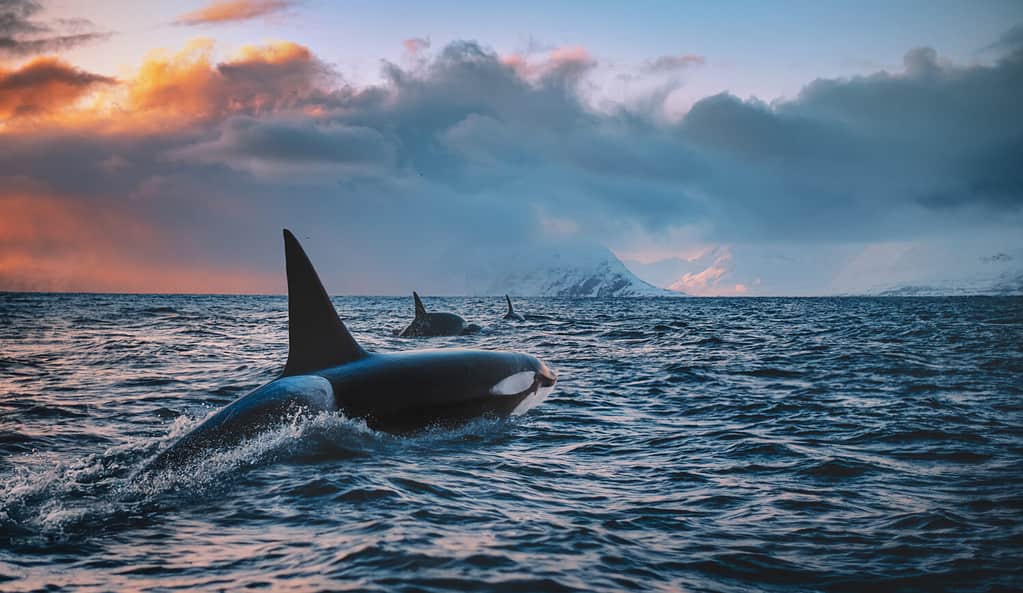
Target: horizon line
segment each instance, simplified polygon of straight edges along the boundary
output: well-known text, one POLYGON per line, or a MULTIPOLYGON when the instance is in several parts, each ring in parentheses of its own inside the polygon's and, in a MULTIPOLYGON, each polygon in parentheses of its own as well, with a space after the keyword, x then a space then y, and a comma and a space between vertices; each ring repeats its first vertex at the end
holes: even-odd
MULTIPOLYGON (((788 295, 777 294, 751 295, 697 295, 679 292, 675 295, 599 296, 509 295, 518 298, 543 299, 592 300, 691 299, 768 299, 772 298, 801 299, 830 298, 873 298, 896 299, 945 298, 972 298, 976 297, 999 298, 1023 298, 1023 294, 1002 294, 976 293, 945 295, 897 295, 844 293, 836 294, 788 295)), ((0 289, 0 295, 84 295, 107 296, 166 296, 277 297, 288 297, 287 292, 277 293, 178 292, 154 292, 66 291, 47 291, 0 289)), ((411 294, 328 294, 329 298, 410 298, 411 294)), ((503 298, 504 295, 442 295, 422 293, 432 298, 503 298)))

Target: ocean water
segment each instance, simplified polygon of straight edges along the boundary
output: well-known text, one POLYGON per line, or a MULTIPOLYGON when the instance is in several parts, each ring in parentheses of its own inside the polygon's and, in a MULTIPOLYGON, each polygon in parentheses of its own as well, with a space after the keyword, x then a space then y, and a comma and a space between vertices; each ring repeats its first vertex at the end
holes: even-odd
POLYGON ((428 299, 430 308, 454 310, 484 327, 480 335, 408 340, 391 335, 412 316, 411 298, 335 298, 353 333, 369 348, 384 351, 431 347, 510 349, 535 354, 557 370, 560 382, 549 400, 517 420, 486 420, 406 437, 389 436, 335 414, 294 418, 283 428, 206 459, 196 471, 136 478, 139 467, 210 413, 275 376, 286 357, 286 302, 283 297, 0 294, 0 591, 201 591, 278 589, 292 591, 1003 591, 1023 589, 1023 298, 516 300, 526 323, 504 322, 502 298, 428 299))

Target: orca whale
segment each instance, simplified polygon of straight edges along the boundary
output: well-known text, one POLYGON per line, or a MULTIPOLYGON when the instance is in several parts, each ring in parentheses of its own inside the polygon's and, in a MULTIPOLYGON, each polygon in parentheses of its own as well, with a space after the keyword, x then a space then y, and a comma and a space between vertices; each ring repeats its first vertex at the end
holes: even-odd
POLYGON ((288 292, 289 354, 281 376, 232 402, 175 442, 148 464, 148 471, 180 465, 208 451, 230 447, 254 435, 289 421, 297 413, 339 411, 349 418, 363 419, 370 428, 405 435, 434 425, 453 426, 478 417, 503 417, 521 414, 544 400, 556 384, 556 374, 538 358, 522 353, 452 349, 413 351, 384 354, 367 351, 357 342, 340 319, 306 253, 292 233, 284 229, 288 292))
POLYGON ((525 321, 525 317, 522 315, 514 311, 511 300, 510 301, 510 296, 506 294, 506 298, 508 306, 508 310, 502 319, 508 320, 525 321))
POLYGON ((413 292, 415 311, 415 319, 397 335, 401 337, 425 337, 454 336, 478 332, 481 327, 475 324, 469 324, 459 315, 447 312, 428 312, 423 304, 421 299, 417 293, 413 292))

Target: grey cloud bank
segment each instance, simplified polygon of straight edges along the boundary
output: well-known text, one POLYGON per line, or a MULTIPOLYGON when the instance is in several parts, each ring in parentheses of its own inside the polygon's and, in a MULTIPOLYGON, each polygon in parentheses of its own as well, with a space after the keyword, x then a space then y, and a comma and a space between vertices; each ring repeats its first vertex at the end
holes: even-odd
MULTIPOLYGON (((231 113, 179 132, 86 137, 55 132, 0 145, 0 176, 54 191, 60 198, 125 210, 173 235, 188 236, 188 253, 203 253, 218 264, 273 269, 278 227, 294 227, 322 258, 327 284, 342 293, 404 294, 414 287, 436 295, 462 291, 459 271, 485 265, 488 252, 551 239, 597 241, 623 254, 658 241, 681 251, 680 233, 693 245, 728 247, 729 258, 696 259, 675 270, 709 282, 708 292, 795 293, 856 292, 876 284, 876 278, 844 278, 842 270, 872 253, 871 245, 898 243, 941 247, 935 254, 968 244, 972 260, 1020 246, 1023 224, 1023 112, 1023 49, 1008 34, 992 64, 963 66, 945 63, 929 48, 908 51, 903 71, 845 79, 811 81, 795 99, 769 104, 724 93, 701 99, 679 120, 668 119, 658 103, 594 108, 587 99, 587 75, 600 65, 586 55, 554 54, 542 64, 513 64, 474 42, 455 43, 430 56, 422 44, 416 66, 384 65, 387 83, 378 87, 327 86, 320 71, 299 98, 273 98, 284 108, 231 113), (115 156, 124 167, 104 167, 115 156)), ((663 264, 656 274, 634 262, 640 276, 667 286, 663 264)), ((697 62, 684 56, 663 67, 681 68, 697 62)), ((255 75, 251 93, 267 93, 255 75)))

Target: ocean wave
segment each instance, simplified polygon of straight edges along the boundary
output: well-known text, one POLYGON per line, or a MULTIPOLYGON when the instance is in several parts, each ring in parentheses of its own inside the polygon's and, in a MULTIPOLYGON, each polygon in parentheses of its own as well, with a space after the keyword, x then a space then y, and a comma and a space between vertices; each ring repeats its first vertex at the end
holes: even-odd
POLYGON ((336 298, 354 334, 378 350, 441 346, 527 351, 547 360, 560 375, 553 397, 520 419, 480 419, 457 428, 438 426, 397 438, 337 414, 299 415, 234 447, 209 451, 186 466, 147 472, 147 463, 215 411, 278 373, 287 354, 287 303, 283 298, 98 295, 4 295, 0 332, 0 590, 87 589, 99 583, 112 590, 330 589, 444 591, 460 590, 715 591, 1011 590, 1019 581, 1023 464, 1020 299, 747 299, 619 300, 517 299, 529 322, 511 325, 487 317, 481 299, 448 299, 443 305, 488 329, 479 335, 410 344, 386 334, 409 319, 407 299, 336 298))

